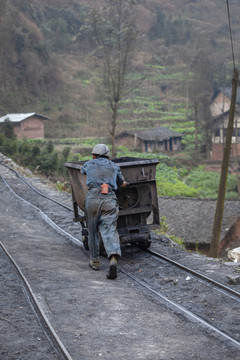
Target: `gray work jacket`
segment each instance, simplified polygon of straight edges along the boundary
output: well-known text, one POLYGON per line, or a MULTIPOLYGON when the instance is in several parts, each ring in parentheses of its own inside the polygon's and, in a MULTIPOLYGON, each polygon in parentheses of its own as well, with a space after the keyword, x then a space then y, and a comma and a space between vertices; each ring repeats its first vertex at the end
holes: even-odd
POLYGON ((112 190, 116 191, 118 187, 119 187, 123 184, 124 180, 119 166, 110 160, 106 158, 98 158, 86 162, 81 169, 81 173, 87 175, 87 184, 88 188, 100 188, 103 183, 108 184, 112 190))

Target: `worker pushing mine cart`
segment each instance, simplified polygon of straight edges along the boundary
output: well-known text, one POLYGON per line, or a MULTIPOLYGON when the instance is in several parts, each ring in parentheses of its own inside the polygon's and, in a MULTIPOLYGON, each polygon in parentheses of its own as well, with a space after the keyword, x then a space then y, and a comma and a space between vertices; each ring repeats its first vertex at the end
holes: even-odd
MULTIPOLYGON (((120 158, 110 159, 119 166, 124 177, 128 184, 126 188, 117 190, 116 193, 119 205, 119 214, 117 224, 117 228, 121 244, 128 243, 137 243, 141 248, 145 249, 149 247, 151 243, 150 236, 150 231, 159 227, 159 214, 157 193, 155 176, 156 172, 156 166, 159 161, 152 159, 145 159, 130 157, 124 157, 120 158)), ((84 213, 84 202, 88 189, 86 183, 86 177, 80 171, 85 161, 79 161, 77 162, 68 162, 65 164, 69 173, 72 192, 72 198, 74 214, 74 221, 80 221, 82 228, 83 243, 86 250, 88 248, 88 234, 86 221, 84 213), (83 213, 79 215, 79 207, 83 213)))

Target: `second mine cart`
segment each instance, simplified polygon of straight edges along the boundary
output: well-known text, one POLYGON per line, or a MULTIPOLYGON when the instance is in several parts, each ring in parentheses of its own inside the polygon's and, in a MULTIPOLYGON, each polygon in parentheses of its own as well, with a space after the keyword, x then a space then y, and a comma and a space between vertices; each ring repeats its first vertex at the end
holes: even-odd
MULTIPOLYGON (((119 189, 116 193, 119 205, 119 215, 117 224, 117 228, 119 235, 121 244, 128 243, 136 243, 142 248, 147 248, 151 245, 150 236, 150 230, 155 229, 159 227, 159 218, 158 201, 155 176, 156 172, 156 166, 159 161, 152 159, 145 159, 129 157, 110 159, 119 166, 125 179, 128 183, 127 187, 123 189, 119 189)), ((88 249, 87 239, 88 235, 86 221, 84 215, 79 215, 79 207, 84 214, 84 200, 87 193, 86 176, 81 174, 80 170, 84 163, 82 160, 78 162, 68 162, 65 164, 69 173, 72 192, 72 196, 74 215, 74 220, 80 222, 82 226, 82 231, 84 247, 88 249)))

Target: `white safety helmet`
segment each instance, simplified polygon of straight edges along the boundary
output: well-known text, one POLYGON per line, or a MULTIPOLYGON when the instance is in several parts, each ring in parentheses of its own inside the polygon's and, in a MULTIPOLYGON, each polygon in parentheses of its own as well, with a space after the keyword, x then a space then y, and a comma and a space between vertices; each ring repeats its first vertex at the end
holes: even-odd
POLYGON ((110 151, 109 147, 104 144, 97 144, 93 149, 91 153, 91 154, 101 156, 109 157, 109 153, 110 151))

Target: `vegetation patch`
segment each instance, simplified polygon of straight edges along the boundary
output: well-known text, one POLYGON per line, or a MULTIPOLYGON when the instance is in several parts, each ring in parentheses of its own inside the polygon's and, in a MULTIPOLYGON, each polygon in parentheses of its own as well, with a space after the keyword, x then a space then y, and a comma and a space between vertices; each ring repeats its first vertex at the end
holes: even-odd
MULTIPOLYGON (((187 185, 191 186, 198 189, 201 198, 211 198, 216 199, 218 195, 218 190, 220 178, 220 174, 217 172, 209 171, 205 171, 205 167, 202 165, 197 168, 192 170, 190 174, 187 176, 185 181, 187 185)), ((238 199, 238 183, 236 175, 229 174, 228 177, 226 194, 226 198, 231 199, 238 199)))
MULTIPOLYGON (((89 138, 82 139, 76 138, 72 138, 49 140, 45 139, 23 140, 16 140, 11 129, 11 124, 7 124, 2 129, 0 136, 0 152, 10 157, 19 164, 45 176, 49 177, 56 182, 58 189, 66 189, 66 184, 69 180, 67 171, 63 164, 68 161, 85 161, 91 159, 91 149, 98 143, 103 142, 103 139, 89 138), (72 150, 76 148, 80 150, 76 153, 72 150)), ((193 167, 189 168, 182 165, 181 161, 167 155, 159 153, 143 153, 132 150, 131 151, 123 146, 117 147, 117 157, 132 157, 148 159, 157 159, 159 163, 156 168, 156 177, 158 196, 179 196, 188 197, 211 198, 216 199, 218 195, 218 191, 220 174, 212 171, 206 171, 204 166, 193 167)), ((237 175, 229 174, 227 185, 226 198, 231 199, 238 199, 238 180, 237 175)))

